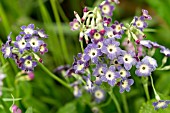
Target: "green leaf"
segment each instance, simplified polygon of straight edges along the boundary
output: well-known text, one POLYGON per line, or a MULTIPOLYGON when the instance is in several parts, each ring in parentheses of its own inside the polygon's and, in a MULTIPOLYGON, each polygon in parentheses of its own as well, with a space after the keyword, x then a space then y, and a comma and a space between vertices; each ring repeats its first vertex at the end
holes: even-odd
POLYGON ((59 109, 57 113, 77 113, 76 107, 76 103, 75 102, 71 102, 67 104, 59 109))
POLYGON ((32 107, 30 107, 28 108, 27 109, 25 113, 33 113, 32 107))

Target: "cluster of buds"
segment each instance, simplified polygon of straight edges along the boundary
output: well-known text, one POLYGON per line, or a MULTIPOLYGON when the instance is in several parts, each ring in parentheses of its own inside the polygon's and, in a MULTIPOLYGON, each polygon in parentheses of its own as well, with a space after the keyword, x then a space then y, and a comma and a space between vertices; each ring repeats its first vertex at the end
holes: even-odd
POLYGON ((34 24, 30 24, 27 26, 22 26, 21 29, 22 30, 18 36, 16 36, 16 41, 13 41, 10 36, 11 34, 11 32, 7 38, 9 38, 8 39, 6 43, 2 45, 1 51, 2 51, 4 57, 7 58, 12 58, 16 63, 19 68, 25 71, 33 71, 37 64, 36 60, 40 62, 42 62, 42 59, 36 54, 39 53, 42 55, 48 51, 47 47, 46 49, 46 43, 42 40, 48 37, 44 32, 44 30, 37 28, 35 30, 35 28, 34 24))
MULTIPOLYGON (((142 77, 146 77, 151 76, 152 72, 161 67, 162 70, 169 69, 170 66, 163 67, 169 56, 170 58, 170 50, 167 48, 155 42, 149 40, 145 40, 146 38, 144 31, 148 26, 147 21, 152 19, 147 10, 142 10, 142 16, 135 16, 130 23, 123 24, 115 20, 112 25, 112 20, 111 16, 112 16, 115 9, 115 4, 119 3, 118 1, 104 0, 99 6, 94 8, 91 12, 86 6, 83 11, 84 13, 82 19, 75 11, 74 13, 76 18, 70 24, 72 30, 79 30, 80 32, 79 40, 82 41, 83 37, 85 40, 87 45, 83 52, 84 53, 79 53, 72 66, 67 72, 70 76, 70 74, 76 78, 82 81, 83 84, 85 84, 85 89, 91 90, 89 92, 95 93, 95 89, 100 87, 102 83, 108 83, 111 87, 118 86, 120 89, 120 93, 123 93, 125 91, 129 92, 131 88, 130 87, 135 82, 131 76, 132 66, 136 67, 136 71, 134 72, 137 76, 142 77), (165 55, 165 58, 163 59, 162 66, 158 67, 157 61, 153 57, 156 49, 159 49, 161 53, 165 55), (127 41, 123 43, 125 49, 122 48, 119 40, 126 35, 125 41, 127 41), (95 80, 90 78, 95 77, 95 80)), ((81 81, 71 86, 73 86, 77 93, 75 94, 81 94, 79 88, 81 81)), ((153 104, 157 110, 157 105, 162 102, 160 98, 156 98, 158 102, 153 104)), ((167 101, 164 101, 166 106, 169 104, 167 101)), ((99 94, 104 95, 104 92, 99 94)), ((158 108, 163 108, 162 106, 158 108)))

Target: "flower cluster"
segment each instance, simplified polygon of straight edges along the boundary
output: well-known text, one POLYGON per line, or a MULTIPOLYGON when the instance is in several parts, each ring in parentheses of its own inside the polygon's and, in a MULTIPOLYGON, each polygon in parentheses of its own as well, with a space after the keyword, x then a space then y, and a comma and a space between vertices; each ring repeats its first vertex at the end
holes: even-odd
POLYGON ((4 75, 0 69, 0 96, 2 96, 2 91, 3 81, 2 80, 6 77, 5 73, 4 75))
MULTIPOLYGON (((103 95, 102 91, 96 90, 100 87, 102 83, 108 83, 111 87, 118 86, 120 89, 120 93, 123 93, 125 91, 129 92, 134 82, 131 76, 132 71, 132 67, 135 67, 136 69, 134 73, 140 77, 146 77, 151 76, 152 72, 155 71, 158 66, 156 59, 152 58, 155 52, 155 49, 159 49, 160 53, 164 54, 166 58, 170 56, 170 50, 167 48, 155 42, 150 41, 145 39, 146 37, 144 31, 148 26, 147 21, 152 19, 147 10, 142 10, 142 16, 135 16, 130 23, 124 24, 115 20, 112 25, 112 20, 111 16, 114 14, 112 13, 115 9, 115 2, 116 4, 120 3, 115 1, 109 0, 104 0, 99 6, 94 8, 94 10, 89 10, 86 6, 83 10, 83 15, 82 19, 75 11, 74 13, 76 18, 70 24, 72 30, 80 30, 79 39, 82 45, 83 38, 85 39, 87 46, 83 49, 83 53, 79 53, 77 57, 74 61, 71 68, 67 72, 67 74, 72 75, 76 78, 83 81, 87 90, 93 93, 97 100, 97 94, 98 98, 103 99, 103 95), (121 45, 120 40, 122 37, 126 37, 123 43, 123 48, 121 45), (95 80, 90 78, 95 77, 95 80), (100 91, 100 96, 98 94, 100 91)), ((75 95, 76 94, 80 96, 79 83, 72 85, 76 91, 75 95)), ((154 104, 155 106, 158 104, 154 104)))
POLYGON ((44 32, 44 30, 37 28, 35 30, 35 28, 34 24, 30 24, 27 26, 22 26, 21 29, 22 30, 18 36, 16 36, 16 41, 13 41, 11 37, 11 32, 7 38, 9 38, 8 39, 5 44, 3 44, 1 49, 4 57, 7 58, 12 58, 16 63, 19 68, 26 71, 33 71, 34 67, 36 67, 37 63, 36 60, 38 60, 40 62, 42 62, 42 59, 39 57, 38 57, 37 53, 39 53, 42 55, 48 51, 49 50, 45 47, 47 46, 45 42, 42 40, 48 37, 44 32))

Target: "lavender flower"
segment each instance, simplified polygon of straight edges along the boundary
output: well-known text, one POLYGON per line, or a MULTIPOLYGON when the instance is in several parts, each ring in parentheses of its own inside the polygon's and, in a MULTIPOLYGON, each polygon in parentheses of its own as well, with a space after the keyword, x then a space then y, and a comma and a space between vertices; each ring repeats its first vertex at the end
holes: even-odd
POLYGON ((114 34, 114 29, 111 27, 105 27, 106 34, 108 38, 112 38, 114 41, 115 38, 120 39, 120 35, 116 34, 114 34))
POLYGON ((158 44, 158 43, 150 41, 150 43, 153 47, 158 48, 162 46, 158 44))
POLYGON ((163 46, 159 47, 161 48, 160 52, 164 54, 165 56, 170 57, 170 49, 166 48, 163 46))
POLYGON ((120 43, 115 41, 112 39, 106 39, 104 42, 104 44, 101 50, 102 52, 106 54, 108 58, 112 60, 117 57, 120 53, 121 49, 118 47, 120 44, 120 43))
POLYGON ((38 31, 37 29, 37 33, 39 37, 44 38, 48 38, 48 37, 47 33, 46 35, 43 29, 39 29, 38 31))
POLYGON ((28 71, 33 71, 34 69, 35 66, 36 68, 37 62, 33 61, 31 56, 27 56, 26 58, 22 58, 24 57, 20 58, 21 66, 20 68, 23 70, 28 71))
POLYGON ((26 35, 26 38, 28 38, 32 36, 34 34, 36 34, 36 30, 33 29, 35 28, 34 24, 30 24, 27 26, 21 26, 21 29, 24 31, 20 32, 20 34, 25 35, 26 35))
POLYGON ((77 62, 74 66, 73 64, 73 69, 74 69, 76 74, 79 73, 84 73, 85 72, 85 68, 86 66, 84 62, 80 60, 78 61, 77 62))
POLYGON ((93 70, 93 75, 96 76, 104 76, 105 73, 104 73, 107 69, 107 65, 105 64, 97 64, 96 68, 94 69, 93 70))
POLYGON ((38 37, 36 36, 31 37, 28 41, 29 46, 30 46, 34 52, 38 52, 40 47, 44 42, 42 40, 38 40, 38 37))
POLYGON ((14 44, 15 47, 18 48, 20 53, 22 54, 25 50, 29 49, 30 46, 29 45, 24 36, 23 38, 21 35, 18 35, 16 38, 16 42, 14 44))
POLYGON ((146 56, 140 61, 148 63, 153 66, 153 69, 157 69, 155 68, 159 65, 157 65, 157 61, 153 58, 149 56, 146 56))
POLYGON ((105 99, 105 91, 99 88, 100 87, 95 87, 93 91, 93 95, 94 97, 96 102, 99 103, 105 99))
POLYGON ((90 60, 91 59, 93 63, 97 63, 98 61, 98 57, 102 55, 101 50, 100 52, 97 48, 97 45, 93 44, 88 44, 84 51, 85 53, 84 58, 86 62, 90 60))
POLYGON ((91 78, 89 73, 88 76, 84 76, 85 82, 86 80, 86 85, 84 86, 85 90, 86 90, 91 93, 93 91, 94 87, 94 86, 90 78, 91 78))
POLYGON ((103 36, 104 34, 100 32, 95 29, 92 29, 89 33, 90 36, 92 40, 92 42, 97 43, 98 41, 102 41, 103 40, 103 36))
POLYGON ((141 45, 148 48, 152 48, 152 44, 150 42, 152 41, 148 40, 141 40, 140 42, 140 46, 141 45))
POLYGON ((101 76, 99 75, 97 76, 96 77, 94 82, 96 85, 100 85, 102 83, 101 76))
POLYGON ((109 85, 114 86, 116 83, 116 79, 120 77, 119 73, 115 71, 115 66, 111 65, 109 68, 109 70, 108 68, 105 72, 104 71, 105 75, 101 77, 101 80, 105 82, 108 82, 108 84, 111 84, 109 85))
POLYGON ((103 24, 104 26, 108 26, 112 20, 111 18, 104 17, 103 20, 103 24))
POLYGON ((12 56, 12 51, 13 47, 6 43, 7 44, 3 44, 1 50, 3 54, 4 57, 7 58, 11 58, 12 56))
POLYGON ((145 17, 143 16, 139 17, 135 16, 134 19, 134 23, 132 24, 142 31, 143 29, 147 27, 147 23, 145 21, 145 17))
POLYGON ((124 34, 124 30, 122 29, 123 25, 124 24, 117 22, 119 21, 115 21, 113 25, 111 26, 114 30, 114 34, 116 34, 120 37, 118 38, 121 38, 121 35, 124 34))
POLYGON ((153 102, 153 107, 154 105, 155 110, 157 110, 161 108, 163 108, 161 109, 167 108, 170 103, 170 100, 158 100, 157 102, 153 102))
POLYGON ((118 71, 121 77, 121 78, 125 79, 123 78, 128 78, 130 76, 130 72, 124 69, 123 67, 119 66, 118 69, 118 71))
POLYGON ((102 15, 105 15, 112 16, 112 13, 114 9, 114 5, 113 7, 109 2, 105 1, 103 1, 100 5, 99 7, 102 13, 102 15))
POLYGON ((122 93, 126 90, 128 93, 130 91, 130 87, 134 82, 134 80, 132 79, 123 79, 122 81, 121 79, 120 86, 120 93, 122 93))
POLYGON ((121 51, 121 55, 123 55, 118 57, 118 61, 120 64, 124 64, 124 66, 126 70, 129 70, 133 67, 131 66, 136 64, 136 59, 133 57, 135 57, 135 53, 132 51, 127 52, 125 51, 121 51))
POLYGON ((136 65, 137 70, 135 72, 136 75, 141 76, 150 76, 152 71, 154 70, 153 66, 148 63, 145 61, 146 62, 142 61, 144 62, 138 62, 136 65))
POLYGON ((142 9, 142 14, 145 18, 147 20, 151 20, 152 18, 149 14, 148 16, 148 11, 144 9, 142 9))
POLYGON ((75 31, 73 30, 79 30, 80 26, 80 24, 77 19, 73 19, 73 22, 70 22, 71 30, 75 31))
POLYGON ((47 44, 43 43, 39 46, 39 50, 40 54, 44 54, 44 53, 48 52, 48 49, 46 48, 47 44))

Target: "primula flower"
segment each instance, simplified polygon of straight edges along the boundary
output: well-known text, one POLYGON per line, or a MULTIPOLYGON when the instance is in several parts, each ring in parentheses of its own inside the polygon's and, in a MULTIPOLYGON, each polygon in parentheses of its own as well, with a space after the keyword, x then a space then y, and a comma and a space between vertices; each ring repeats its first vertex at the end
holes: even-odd
POLYGON ((135 72, 136 75, 141 76, 150 76, 152 71, 154 70, 153 66, 149 63, 145 61, 146 62, 142 61, 144 62, 137 62, 136 66, 137 70, 135 72))
POLYGON ((121 35, 124 34, 124 30, 122 29, 123 25, 124 24, 117 22, 119 21, 115 21, 113 25, 111 26, 114 30, 114 34, 117 35, 115 34, 119 35, 119 38, 121 38, 121 35))
POLYGON ((116 83, 116 79, 120 77, 119 73, 115 71, 115 66, 111 65, 109 68, 109 70, 108 68, 105 72, 104 71, 105 75, 101 77, 101 80, 105 82, 108 82, 108 84, 111 84, 109 85, 114 86, 116 83))
POLYGON ((27 41, 26 40, 25 36, 21 37, 23 36, 19 35, 16 37, 16 42, 14 44, 15 47, 19 49, 19 51, 21 54, 26 50, 30 48, 30 47, 27 41))
POLYGON ((147 23, 145 21, 145 17, 143 16, 139 17, 135 16, 134 19, 134 23, 132 23, 132 24, 142 31, 143 29, 147 27, 147 23))
POLYGON ((39 29, 38 31, 37 29, 37 33, 39 37, 44 38, 48 38, 48 37, 47 33, 46 35, 43 29, 39 29))
POLYGON ((77 19, 73 19, 73 22, 70 22, 71 30, 75 31, 73 30, 79 30, 80 26, 80 24, 77 19))
POLYGON ((102 83, 101 76, 99 74, 98 76, 94 76, 96 77, 94 82, 96 85, 100 85, 102 83))
POLYGON ((42 40, 38 40, 39 37, 35 36, 31 37, 33 38, 28 39, 28 43, 30 47, 31 47, 34 52, 38 52, 40 47, 44 42, 42 40))
POLYGON ((148 48, 152 48, 152 43, 151 45, 150 40, 142 40, 140 41, 140 45, 141 45, 148 48))
POLYGON ((148 11, 144 9, 142 9, 142 14, 145 18, 147 20, 151 20, 152 18, 149 14, 148 16, 148 11))
POLYGON ((133 79, 125 79, 121 80, 120 84, 119 88, 120 86, 120 93, 122 93, 126 90, 128 93, 130 90, 130 86, 133 85, 134 81, 133 79))
POLYGON ((99 103, 105 99, 105 91, 99 88, 100 87, 95 87, 93 91, 93 95, 94 97, 96 102, 99 103))
POLYGON ((35 28, 34 24, 30 24, 27 26, 21 26, 21 28, 23 31, 19 33, 22 35, 26 35, 26 38, 30 38, 32 35, 36 33, 36 30, 33 29, 35 28))
POLYGON ((161 109, 167 108, 170 103, 170 100, 158 100, 157 102, 153 102, 153 107, 154 105, 155 110, 157 110, 161 108, 163 108, 161 109))
POLYGON ((124 69, 125 68, 120 66, 118 67, 118 71, 119 73, 121 78, 128 78, 130 76, 130 72, 124 69))
POLYGON ((112 16, 112 13, 114 9, 114 6, 112 5, 108 2, 107 1, 103 1, 100 5, 99 7, 102 13, 102 15, 105 15, 112 16))
POLYGON ((118 57, 118 61, 119 63, 124 65, 124 68, 127 70, 129 70, 133 67, 131 66, 136 64, 136 59, 133 57, 135 57, 135 53, 132 51, 127 52, 125 51, 121 51, 121 55, 123 55, 118 57))
POLYGON ((96 76, 104 76, 105 73, 104 73, 107 69, 107 65, 105 64, 97 64, 96 68, 94 69, 93 70, 93 75, 96 76))
POLYGON ((104 17, 103 20, 103 24, 104 26, 108 26, 112 20, 111 18, 104 17))
POLYGON ((39 50, 40 54, 43 54, 49 51, 48 50, 46 47, 47 45, 44 43, 43 43, 39 46, 39 50))
POLYGON ((153 69, 157 69, 155 68, 159 65, 157 65, 157 61, 153 58, 149 56, 146 56, 140 61, 148 63, 153 66, 153 69))
POLYGON ((120 39, 120 35, 118 34, 114 34, 114 29, 111 27, 105 27, 106 35, 108 38, 112 38, 113 41, 116 37, 116 39, 120 39))
POLYGON ((121 44, 119 42, 115 41, 112 39, 106 39, 104 42, 104 44, 101 50, 102 52, 106 54, 108 58, 112 60, 117 57, 120 53, 121 50, 118 46, 121 44))
POLYGON ((90 60, 90 58, 93 63, 97 63, 98 61, 98 57, 102 55, 101 51, 100 51, 97 49, 97 45, 93 44, 88 44, 84 51, 85 53, 84 58, 86 62, 90 60))
POLYGON ((19 67, 23 70, 28 71, 33 71, 34 69, 35 66, 36 68, 37 62, 33 61, 31 56, 27 56, 26 58, 22 58, 24 57, 20 58, 21 63, 21 67, 19 67))
POLYGON ((160 52, 164 54, 165 56, 170 57, 170 49, 166 48, 163 46, 159 47, 161 48, 160 52))
POLYGON ((86 66, 84 62, 80 60, 78 61, 77 62, 73 67, 73 69, 74 69, 76 74, 79 73, 84 73, 85 72, 85 68, 86 66))
POLYGON ((92 42, 97 43, 98 41, 102 41, 103 39, 104 34, 95 29, 92 29, 89 33, 89 35, 92 40, 92 42))
POLYGON ((89 73, 88 76, 83 76, 84 80, 85 78, 86 84, 84 87, 85 89, 86 90, 91 93, 93 91, 94 87, 94 86, 90 78, 91 78, 89 73))

